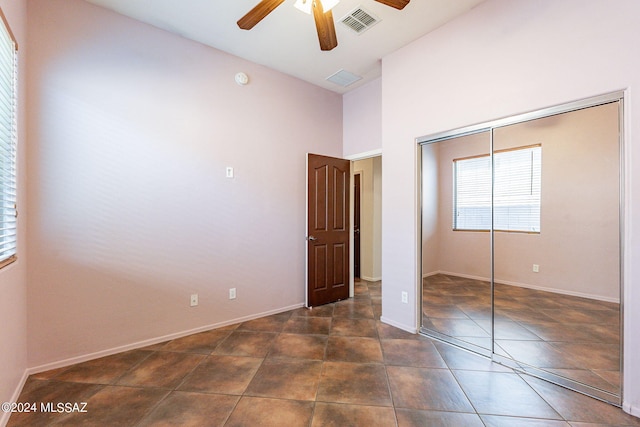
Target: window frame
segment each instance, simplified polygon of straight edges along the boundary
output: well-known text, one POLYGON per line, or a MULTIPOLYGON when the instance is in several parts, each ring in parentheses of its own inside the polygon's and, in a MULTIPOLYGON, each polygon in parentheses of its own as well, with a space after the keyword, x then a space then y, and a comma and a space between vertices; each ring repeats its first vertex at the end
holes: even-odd
MULTIPOLYGON (((494 150, 493 154, 483 154, 453 159, 452 164, 453 168, 452 173, 453 182, 452 207, 452 231, 475 232, 488 232, 492 231, 510 233, 537 234, 541 234, 541 208, 542 200, 540 194, 538 202, 538 230, 526 230, 502 228, 495 228, 495 216, 494 212, 495 206, 495 155, 516 151, 525 150, 531 150, 537 148, 542 149, 542 144, 539 143, 498 150, 494 150), (457 169, 459 162, 479 159, 486 158, 490 161, 488 170, 489 176, 487 184, 491 187, 488 196, 488 207, 491 212, 491 219, 487 228, 468 228, 458 227, 458 191, 459 187, 457 169)), ((540 186, 541 187, 542 164, 540 160, 540 186)))
POLYGON ((5 124, 4 134, 0 139, 0 154, 5 158, 0 161, 0 248, 9 244, 8 248, 0 249, 0 270, 17 260, 18 231, 17 188, 17 113, 18 71, 18 44, 2 8, 0 8, 0 35, 3 48, 10 47, 5 53, 0 52, 0 61, 6 62, 1 66, 7 71, 6 76, 10 77, 7 86, 9 93, 0 90, 0 97, 4 97, 3 104, 8 106, 6 120, 2 120, 5 124))

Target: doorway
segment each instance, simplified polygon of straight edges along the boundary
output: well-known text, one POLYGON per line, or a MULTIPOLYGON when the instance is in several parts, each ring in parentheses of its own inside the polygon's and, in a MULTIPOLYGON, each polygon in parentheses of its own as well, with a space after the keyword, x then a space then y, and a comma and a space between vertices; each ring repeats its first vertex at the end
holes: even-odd
MULTIPOLYGON (((309 154, 307 161, 307 240, 306 263, 306 307, 313 307, 355 296, 359 290, 354 281, 367 281, 361 285, 372 285, 377 291, 377 304, 381 305, 381 217, 382 159, 379 153, 371 153, 344 160, 337 158, 309 154), (346 209, 346 213, 337 215, 333 210, 339 206, 346 209), (355 200, 354 184, 357 180, 358 189, 358 204, 355 200), (354 221, 356 203, 358 207, 358 222, 354 221), (347 242, 341 236, 343 231, 347 231, 347 242), (329 194, 338 188, 342 189, 334 195, 329 194), (356 236, 357 234, 358 248, 354 251, 356 236), (339 223, 335 223, 337 217, 345 219, 339 223), (357 272, 354 263, 357 259, 357 272), (344 200, 338 204, 335 200, 344 200), (336 258, 338 251, 341 255, 336 258), (318 221, 323 218, 327 221, 318 221)), ((382 307, 377 308, 378 317, 382 307)))
POLYGON ((354 280, 360 278, 361 250, 360 233, 361 211, 361 180, 362 172, 354 173, 354 203, 353 236, 354 243, 353 247, 354 257, 354 280))
MULTIPOLYGON (((365 280, 377 288, 377 304, 381 306, 382 253, 382 158, 379 152, 374 154, 369 153, 344 160, 337 158, 309 154, 307 160, 307 209, 306 292, 306 307, 312 307, 354 296, 357 292, 354 279, 365 280), (318 237, 330 224, 318 223, 315 217, 334 218, 335 214, 329 215, 329 211, 336 207, 335 203, 317 203, 319 199, 327 201, 334 198, 326 195, 318 199, 315 193, 319 188, 328 191, 336 183, 328 178, 336 173, 329 174, 327 162, 339 162, 330 167, 336 170, 343 170, 346 162, 346 176, 340 171, 339 176, 345 176, 339 181, 348 184, 341 193, 346 197, 344 205, 348 207, 344 225, 337 228, 347 231, 348 241, 343 241, 337 246, 347 258, 335 265, 333 261, 327 259, 329 252, 335 253, 335 248, 331 250, 322 244, 326 236, 318 237), (358 178, 358 228, 354 228, 355 203, 353 183, 356 174, 358 178), (344 289, 347 282, 348 286, 346 296, 343 292, 338 297, 316 298, 313 294, 332 294, 340 288, 344 289), (358 255, 354 254, 354 234, 358 234, 358 255), (354 260, 357 256, 358 270, 355 276, 354 260), (313 158, 318 159, 319 164, 310 165, 313 158), (319 205, 324 214, 320 215, 316 211, 319 205), (337 281, 336 266, 341 272, 337 281), (325 177, 318 181, 318 173, 325 177)), ((335 228, 333 222, 330 228, 335 228)))
POLYGON ((352 161, 353 190, 352 207, 353 228, 352 233, 353 249, 353 278, 369 282, 376 282, 381 280, 381 225, 382 175, 382 157, 378 155, 352 161))

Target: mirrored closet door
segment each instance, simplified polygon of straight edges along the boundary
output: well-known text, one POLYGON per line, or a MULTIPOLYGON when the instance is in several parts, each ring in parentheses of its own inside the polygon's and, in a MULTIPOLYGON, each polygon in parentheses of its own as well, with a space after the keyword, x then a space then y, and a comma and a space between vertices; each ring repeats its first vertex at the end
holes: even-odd
POLYGON ((621 235, 622 177, 621 126, 622 93, 606 96, 432 136, 421 138, 422 290, 422 333, 491 357, 496 361, 618 405, 621 401, 621 235))
POLYGON ((491 219, 491 193, 481 194, 483 189, 491 188, 490 152, 491 148, 491 132, 486 130, 467 135, 458 136, 422 146, 422 260, 423 280, 422 303, 423 311, 422 326, 440 337, 448 338, 486 355, 491 355, 492 343, 491 237, 490 233, 479 228, 483 222, 490 225, 491 219), (483 168, 473 166, 483 164, 483 168), (458 215, 461 211, 467 215, 458 215))

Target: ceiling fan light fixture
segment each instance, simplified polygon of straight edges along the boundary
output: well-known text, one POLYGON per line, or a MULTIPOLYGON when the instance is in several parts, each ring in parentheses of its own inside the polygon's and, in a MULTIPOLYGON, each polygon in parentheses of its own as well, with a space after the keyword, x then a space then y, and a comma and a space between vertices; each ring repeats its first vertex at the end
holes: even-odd
MULTIPOLYGON (((340 0, 296 0, 295 7, 309 14, 313 13, 319 43, 321 51, 329 51, 335 48, 338 44, 333 15, 332 10, 340 0)), ((261 0, 257 5, 236 22, 240 29, 247 30, 251 29, 286 0, 261 0)), ((380 3, 399 9, 404 8, 411 0, 374 0, 380 3)), ((359 26, 366 26, 367 24, 362 22, 358 22, 359 26)), ((355 17, 349 21, 356 21, 355 17)))
POLYGON ((308 14, 311 14, 313 1, 321 1, 323 7, 323 11, 326 13, 338 4, 339 0, 296 0, 294 6, 298 9, 308 14))

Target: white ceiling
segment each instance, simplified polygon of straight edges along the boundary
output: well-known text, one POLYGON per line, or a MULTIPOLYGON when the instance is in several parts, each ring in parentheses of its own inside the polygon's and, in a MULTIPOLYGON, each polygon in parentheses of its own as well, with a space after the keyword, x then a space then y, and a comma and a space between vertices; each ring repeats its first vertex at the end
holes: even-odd
POLYGON ((259 0, 85 0, 92 3, 182 36, 296 77, 338 93, 344 93, 379 76, 381 72, 381 58, 473 8, 484 0, 412 0, 401 12, 372 0, 342 0, 333 10, 338 42, 338 46, 330 52, 322 52, 319 47, 313 16, 305 14, 294 7, 294 0, 287 0, 250 31, 242 30, 237 27, 236 21, 258 4, 259 0), (357 7, 361 7, 382 20, 360 36, 338 21, 357 7), (345 88, 325 80, 341 68, 363 77, 363 79, 345 88))

